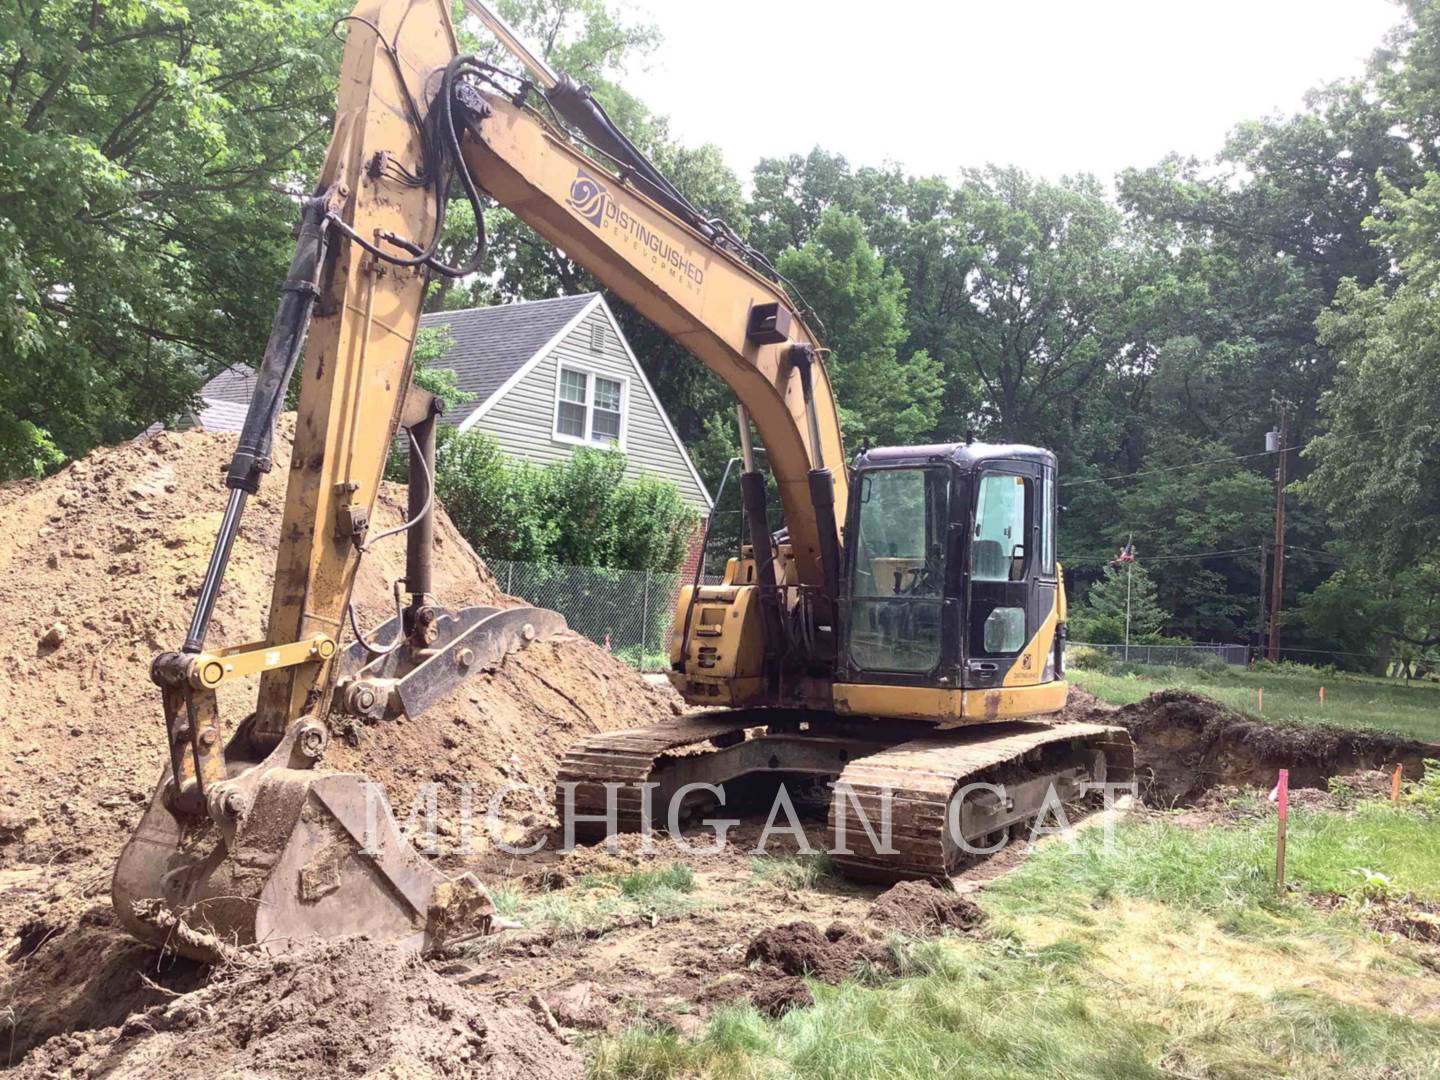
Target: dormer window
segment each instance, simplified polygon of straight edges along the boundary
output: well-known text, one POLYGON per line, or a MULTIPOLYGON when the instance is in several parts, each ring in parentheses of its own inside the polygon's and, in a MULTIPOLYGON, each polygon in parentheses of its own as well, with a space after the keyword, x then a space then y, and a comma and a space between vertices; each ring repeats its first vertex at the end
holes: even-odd
POLYGON ((628 391, 627 380, 609 377, 596 372, 566 365, 558 369, 554 436, 562 441, 609 446, 613 443, 623 448, 628 391))

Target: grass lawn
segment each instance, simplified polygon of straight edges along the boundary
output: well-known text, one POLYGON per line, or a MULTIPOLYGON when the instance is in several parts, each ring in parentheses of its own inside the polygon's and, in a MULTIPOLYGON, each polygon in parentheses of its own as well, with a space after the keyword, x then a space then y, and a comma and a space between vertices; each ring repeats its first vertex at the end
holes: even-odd
POLYGON ((1324 673, 1292 665, 1263 671, 1231 666, 1218 670, 1167 666, 1146 667, 1133 665, 1117 673, 1107 673, 1075 667, 1067 673, 1072 682, 1105 701, 1121 705, 1135 703, 1158 689, 1175 688, 1201 693, 1251 716, 1262 716, 1257 690, 1263 689, 1263 718, 1389 731, 1426 741, 1440 743, 1440 685, 1427 682, 1402 683, 1398 681, 1345 673, 1324 673), (1325 705, 1320 704, 1319 689, 1325 688, 1325 705))
POLYGON ((689 1040, 668 1027, 638 1027, 591 1044, 591 1072, 598 1077, 1071 1077, 1440 1077, 1440 979, 1432 969, 1440 950, 1371 929, 1374 912, 1401 895, 1440 900, 1440 816, 1404 804, 1362 803, 1350 809, 1294 813, 1290 830, 1290 892, 1277 896, 1273 881, 1273 821, 1258 798, 1220 827, 1185 828, 1163 813, 1121 822, 1108 846, 1102 828, 1085 829, 1072 844, 1054 840, 979 896, 992 920, 976 935, 890 942, 901 964, 900 978, 813 986, 816 1004, 772 1019, 745 1005, 716 1013, 701 1036, 689 1040))

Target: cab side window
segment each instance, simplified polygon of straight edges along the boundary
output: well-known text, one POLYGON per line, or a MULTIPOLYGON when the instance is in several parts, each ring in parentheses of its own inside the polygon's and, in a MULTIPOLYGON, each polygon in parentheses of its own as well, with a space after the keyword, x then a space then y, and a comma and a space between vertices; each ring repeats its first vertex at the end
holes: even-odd
POLYGON ((992 474, 982 477, 978 494, 971 550, 971 578, 978 581, 1014 581, 1023 578, 1028 551, 1027 509, 1033 504, 1033 482, 1028 478, 1005 474, 992 474))

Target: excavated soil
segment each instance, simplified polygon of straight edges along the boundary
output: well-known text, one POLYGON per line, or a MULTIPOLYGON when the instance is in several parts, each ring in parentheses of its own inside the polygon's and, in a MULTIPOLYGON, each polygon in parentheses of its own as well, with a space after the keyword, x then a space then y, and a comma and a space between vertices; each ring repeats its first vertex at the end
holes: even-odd
POLYGON ((227 1075, 261 1076, 338 1075, 419 1078, 467 1077, 519 1080, 542 1076, 561 1080, 583 1076, 581 1057, 538 1023, 532 1011, 494 1006, 434 972, 419 960, 364 941, 320 944, 277 962, 224 968, 202 989, 153 1006, 126 1019, 122 1025, 57 1037, 37 1049, 17 1072, 21 1077, 227 1075))
POLYGON ((1423 776, 1425 759, 1437 756, 1437 746, 1381 733, 1253 720, 1206 697, 1182 690, 1161 690, 1135 704, 1119 708, 1109 706, 1073 687, 1065 718, 1115 724, 1126 727, 1135 743, 1137 773, 1142 801, 1151 806, 1189 805, 1217 785, 1270 788, 1281 768, 1288 769, 1291 788, 1325 788, 1332 777, 1402 765, 1407 778, 1423 776))
POLYGON ((896 884, 877 898, 871 909, 870 920, 874 924, 914 935, 934 935, 946 930, 971 931, 985 921, 985 914, 978 905, 962 896, 938 888, 926 881, 904 881, 896 884))
MULTIPOLYGON (((105 1027, 203 982, 204 971, 135 944, 114 927, 108 901, 109 874, 161 771, 164 743, 159 694, 147 676, 150 659, 182 640, 225 500, 219 472, 233 450, 234 436, 195 430, 100 449, 52 477, 0 487, 0 609, 0 822, 0 1047, 0 1065, 58 1030, 105 1027)), ((652 723, 679 709, 679 702, 582 637, 571 635, 523 649, 496 672, 472 678, 422 719, 349 730, 333 741, 326 766, 362 772, 383 783, 402 817, 422 782, 470 783, 479 807, 500 784, 551 784, 559 756, 579 735, 652 723)), ((260 638, 265 623, 293 421, 287 417, 277 442, 275 472, 247 510, 212 624, 211 642, 232 644, 260 638)), ((437 515, 434 564, 436 595, 448 605, 509 604, 480 561, 442 513, 437 515)), ((363 626, 377 625, 392 613, 391 582, 404 573, 404 540, 397 535, 363 557, 353 597, 363 626)), ((549 822, 549 809, 538 800, 514 799, 504 805, 504 834, 521 834, 549 822)), ((248 679, 219 689, 221 719, 231 727, 248 713, 256 687, 248 679)), ((375 531, 403 521, 405 490, 386 484, 376 504, 375 531)), ((459 799, 441 794, 439 832, 453 837, 459 799)))
POLYGON ((813 922, 797 921, 764 930, 751 941, 745 956, 747 963, 769 965, 785 976, 811 976, 824 982, 839 983, 863 960, 886 969, 893 969, 893 958, 883 944, 867 938, 853 928, 843 923, 832 924, 823 934, 813 922))

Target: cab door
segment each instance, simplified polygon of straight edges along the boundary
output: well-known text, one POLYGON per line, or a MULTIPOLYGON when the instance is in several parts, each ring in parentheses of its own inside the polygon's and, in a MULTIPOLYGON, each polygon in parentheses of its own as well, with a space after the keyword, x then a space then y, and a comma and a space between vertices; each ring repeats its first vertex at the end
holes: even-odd
MULTIPOLYGON (((1044 602, 1037 589, 1042 570, 1043 466, 1026 461, 995 461, 981 466, 975 483, 968 543, 969 598, 967 603, 966 686, 981 688, 1037 682, 1044 659, 1026 649, 1045 617, 1041 610, 1044 602)), ((1054 605, 1053 554, 1050 560, 1050 608, 1054 605)))
POLYGON ((843 650, 841 671, 842 681, 864 681, 902 685, 934 685, 942 665, 954 664, 953 633, 946 630, 948 616, 958 605, 946 590, 952 519, 953 470, 946 464, 865 469, 859 474, 847 537, 847 589, 842 602, 843 650))

